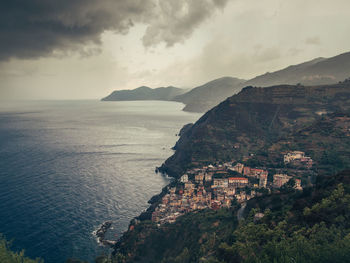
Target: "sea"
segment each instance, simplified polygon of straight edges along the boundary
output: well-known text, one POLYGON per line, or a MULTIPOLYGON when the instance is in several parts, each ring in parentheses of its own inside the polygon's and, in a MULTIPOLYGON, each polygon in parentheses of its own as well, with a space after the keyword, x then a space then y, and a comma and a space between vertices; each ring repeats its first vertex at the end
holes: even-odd
POLYGON ((103 222, 110 220, 113 224, 108 234, 110 239, 117 240, 127 228, 130 221, 148 207, 147 201, 154 195, 160 192, 170 179, 163 175, 155 173, 155 168, 163 163, 174 152, 170 149, 178 139, 178 134, 183 125, 196 121, 201 115, 182 111, 183 104, 174 102, 156 101, 106 102, 92 101, 36 101, 0 102, 0 231, 12 244, 11 249, 18 251, 24 249, 26 256, 33 258, 40 257, 47 263, 63 263, 70 257, 92 262, 98 255, 111 253, 109 249, 100 245, 93 233, 103 222))

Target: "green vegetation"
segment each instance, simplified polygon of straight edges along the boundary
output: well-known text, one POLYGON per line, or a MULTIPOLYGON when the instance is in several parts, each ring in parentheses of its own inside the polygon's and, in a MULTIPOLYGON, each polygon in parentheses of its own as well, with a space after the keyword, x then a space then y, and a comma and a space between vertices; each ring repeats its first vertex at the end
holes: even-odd
POLYGON ((234 242, 229 245, 225 243, 221 245, 217 255, 219 260, 226 262, 313 262, 347 262, 350 257, 350 194, 344 190, 344 186, 341 183, 328 195, 318 202, 313 203, 310 207, 307 206, 302 209, 296 209, 288 206, 282 214, 278 211, 272 211, 268 209, 264 211, 265 216, 258 222, 254 222, 254 214, 258 211, 253 209, 248 217, 233 233, 234 242))
POLYGON ((236 217, 232 214, 234 210, 222 209, 220 210, 204 210, 191 213, 179 218, 174 224, 169 224, 159 227, 150 221, 144 221, 138 224, 133 231, 128 231, 123 237, 116 255, 120 262, 196 262, 202 257, 214 252, 222 242, 229 240, 231 231, 238 225, 236 217))
POLYGON ((43 263, 43 261, 39 259, 35 259, 35 260, 25 257, 24 252, 23 250, 19 252, 15 252, 10 249, 10 247, 11 243, 9 242, 0 234, 0 262, 3 263, 43 263))
POLYGON ((231 209, 224 209, 216 211, 206 210, 191 213, 179 218, 176 223, 158 227, 147 220, 137 225, 133 231, 128 231, 116 249, 115 262, 175 262, 179 263, 200 262, 234 263, 239 262, 301 262, 348 262, 350 255, 350 171, 345 171, 335 176, 327 177, 320 176, 315 188, 306 189, 302 192, 293 190, 292 185, 284 187, 281 192, 249 200, 245 212, 246 218, 238 223, 237 218, 237 212, 240 207, 236 205, 231 209), (263 212, 264 216, 258 220, 255 215, 259 212, 263 212))
MULTIPOLYGON (((176 145, 176 152, 163 165, 159 170, 177 178, 189 167, 220 161, 229 161, 233 160, 240 161, 252 153, 257 154, 266 159, 269 155, 270 147, 284 139, 296 137, 304 141, 295 141, 292 145, 288 145, 288 140, 285 140, 285 150, 294 147, 298 150, 304 150, 313 158, 312 152, 315 147, 319 149, 325 148, 317 143, 325 144, 329 152, 325 154, 323 160, 324 164, 337 162, 337 168, 333 172, 349 167, 343 163, 350 158, 335 159, 334 151, 339 156, 343 155, 337 148, 341 145, 343 149, 350 149, 350 141, 347 127, 341 127, 335 126, 329 129, 334 123, 330 121, 319 122, 323 117, 317 114, 321 110, 331 114, 335 112, 348 114, 350 110, 350 82, 345 82, 339 84, 324 86, 310 87, 285 85, 266 88, 245 87, 240 93, 229 98, 205 114, 192 126, 184 132, 176 145), (303 129, 305 138, 298 136, 295 132, 303 129), (313 144, 307 143, 306 139, 316 139, 313 144), (334 144, 344 139, 345 143, 334 144), (308 145, 314 148, 300 148, 308 145), (307 131, 308 126, 312 131, 307 131)), ((256 159, 249 164, 261 165, 260 159, 256 159)), ((315 156, 319 161, 319 150, 315 156)), ((283 151, 283 147, 278 150, 283 151)))
POLYGON ((279 139, 274 143, 270 145, 266 151, 268 153, 258 151, 256 155, 247 161, 245 164, 252 167, 259 166, 282 168, 288 168, 289 166, 284 166, 282 152, 298 150, 306 151, 306 154, 312 158, 314 162, 313 171, 319 174, 333 174, 346 169, 350 169, 350 114, 346 113, 336 113, 327 115, 305 127, 279 139))
POLYGON ((209 262, 213 263, 268 262, 298 263, 311 262, 350 262, 350 162, 350 82, 345 82, 334 85, 313 87, 295 86, 280 86, 265 88, 246 87, 238 94, 229 98, 208 112, 194 124, 184 131, 176 145, 176 151, 159 170, 177 178, 189 168, 216 162, 237 161, 253 167, 261 166, 267 168, 271 173, 284 172, 302 180, 304 191, 293 189, 294 179, 278 190, 267 191, 261 196, 251 199, 243 206, 235 204, 229 209, 195 211, 180 217, 172 224, 157 225, 146 220, 133 224, 134 229, 129 230, 117 244, 114 256, 115 262, 165 262, 176 263, 209 262), (303 151, 313 159, 313 168, 307 167, 298 164, 284 164, 283 153, 295 150, 303 151), (328 113, 320 117, 319 111, 328 113))

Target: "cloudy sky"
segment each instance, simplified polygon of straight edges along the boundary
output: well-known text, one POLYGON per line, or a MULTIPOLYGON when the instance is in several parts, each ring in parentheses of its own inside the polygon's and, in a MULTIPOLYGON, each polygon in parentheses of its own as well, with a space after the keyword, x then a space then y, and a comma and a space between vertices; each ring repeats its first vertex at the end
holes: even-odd
POLYGON ((0 4, 0 99, 98 99, 117 89, 131 89, 143 85, 154 87, 164 86, 193 87, 222 76, 232 76, 248 79, 261 74, 318 57, 329 57, 350 51, 350 0, 134 0, 2 0, 0 4))

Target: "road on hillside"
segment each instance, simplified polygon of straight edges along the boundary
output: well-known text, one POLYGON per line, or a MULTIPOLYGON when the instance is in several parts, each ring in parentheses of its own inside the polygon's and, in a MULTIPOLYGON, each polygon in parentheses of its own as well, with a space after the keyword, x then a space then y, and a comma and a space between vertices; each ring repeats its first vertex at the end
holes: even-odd
POLYGON ((241 220, 244 219, 243 216, 244 211, 246 207, 246 203, 245 202, 241 204, 241 208, 239 209, 237 213, 237 218, 239 222, 241 220))

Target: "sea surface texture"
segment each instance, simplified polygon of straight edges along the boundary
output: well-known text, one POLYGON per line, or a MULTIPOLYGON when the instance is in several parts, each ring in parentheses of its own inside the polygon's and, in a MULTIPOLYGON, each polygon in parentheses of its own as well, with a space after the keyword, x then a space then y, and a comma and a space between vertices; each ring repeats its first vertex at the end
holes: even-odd
POLYGON ((200 115, 181 112, 183 105, 178 103, 154 101, 140 102, 58 101, 18 102, 0 104, 0 232, 13 241, 13 248, 18 249, 23 248, 30 257, 41 257, 48 263, 62 263, 68 258, 78 258, 92 262, 99 254, 109 252, 104 248, 99 246, 92 232, 107 219, 113 221, 113 228, 108 234, 109 238, 117 238, 127 227, 130 220, 148 207, 147 201, 168 183, 168 179, 154 172, 156 167, 172 154, 171 148, 178 138, 176 135, 183 125, 197 120, 200 115))

